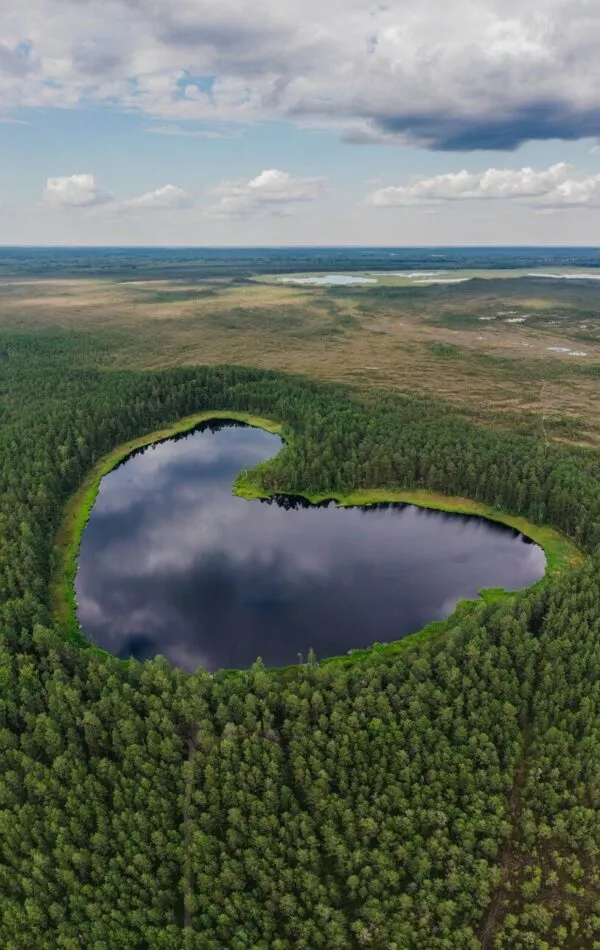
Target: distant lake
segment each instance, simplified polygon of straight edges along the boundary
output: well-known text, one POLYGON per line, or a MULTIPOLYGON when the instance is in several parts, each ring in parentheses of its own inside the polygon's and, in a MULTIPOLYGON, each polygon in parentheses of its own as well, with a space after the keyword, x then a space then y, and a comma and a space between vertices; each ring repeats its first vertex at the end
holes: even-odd
POLYGON ((326 285, 339 286, 361 284, 373 284, 377 283, 377 279, 373 278, 336 274, 331 275, 300 277, 282 277, 277 280, 282 283, 290 283, 304 285, 326 285))
POLYGON ((75 584, 79 621, 85 633, 98 645, 120 657, 150 658, 160 653, 185 670, 248 667, 260 655, 268 666, 294 663, 312 647, 319 659, 373 643, 397 640, 452 612, 459 598, 476 596, 481 587, 524 588, 544 576, 544 551, 509 528, 477 518, 435 512, 406 505, 378 505, 344 510, 331 503, 312 507, 299 499, 279 498, 266 502, 245 500, 232 495, 232 483, 239 471, 275 455, 282 445, 278 436, 235 423, 216 423, 135 453, 102 480, 99 493, 83 535, 75 584))

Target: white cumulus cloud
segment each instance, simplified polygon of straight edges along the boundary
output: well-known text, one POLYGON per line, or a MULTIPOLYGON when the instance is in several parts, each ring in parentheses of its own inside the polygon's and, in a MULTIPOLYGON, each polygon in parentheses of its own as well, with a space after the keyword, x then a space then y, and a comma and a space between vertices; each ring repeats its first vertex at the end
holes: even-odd
POLYGON ((324 194, 327 188, 327 179, 318 177, 294 178, 290 173, 274 169, 267 169, 249 181, 223 181, 211 193, 217 200, 208 210, 210 214, 225 217, 243 217, 261 213, 280 214, 290 214, 299 204, 314 201, 324 194))
POLYGON ((109 193, 101 190, 92 174, 74 174, 76 175, 48 178, 44 192, 44 198, 47 203, 55 207, 74 208, 93 208, 102 205, 102 214, 125 214, 137 211, 181 210, 192 207, 194 202, 193 196, 183 189, 172 184, 168 184, 129 199, 117 200, 109 193))
POLYGON ((193 199, 192 195, 181 188, 171 184, 167 184, 152 191, 143 194, 132 199, 124 204, 127 208, 136 209, 164 210, 171 209, 182 209, 191 207, 193 204, 193 199))
POLYGON ((43 198, 51 205, 66 207, 89 207, 106 203, 111 200, 111 196, 100 190, 92 174, 74 174, 69 176, 57 177, 51 177, 47 179, 43 198))
POLYGON ((534 206, 547 208, 574 207, 600 207, 600 175, 584 175, 566 163, 558 163, 544 170, 537 171, 529 167, 518 169, 501 169, 493 168, 473 173, 463 170, 426 178, 403 185, 380 188, 372 194, 371 199, 375 205, 383 207, 460 201, 493 200, 514 200, 534 206))

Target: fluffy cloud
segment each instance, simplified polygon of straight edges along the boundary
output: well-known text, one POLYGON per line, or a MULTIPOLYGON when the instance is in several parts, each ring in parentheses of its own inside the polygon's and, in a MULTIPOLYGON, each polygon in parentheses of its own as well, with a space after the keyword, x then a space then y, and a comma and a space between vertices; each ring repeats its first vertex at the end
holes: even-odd
POLYGON ((70 176, 47 178, 44 194, 44 198, 50 205, 66 207, 89 207, 106 203, 111 200, 111 196, 101 191, 97 185, 93 175, 89 174, 75 174, 70 176))
POLYGON ((179 209, 188 208, 193 205, 193 197, 183 189, 172 184, 168 184, 153 191, 145 193, 123 204, 126 208, 143 210, 145 209, 156 210, 179 209))
MULTIPOLYGON (((314 201, 326 191, 327 184, 324 178, 295 178, 288 173, 275 169, 267 169, 249 181, 222 181, 219 186, 208 193, 213 202, 207 210, 208 215, 222 217, 246 217, 261 213, 288 215, 302 203, 314 201)), ((91 208, 102 204, 102 214, 117 215, 156 211, 183 210, 194 206, 194 195, 171 183, 129 199, 117 200, 107 193, 102 192, 91 174, 80 174, 71 176, 47 179, 44 196, 46 201, 55 206, 78 208, 91 208)))
POLYGON ((168 210, 190 208, 193 204, 193 196, 178 186, 167 184, 154 190, 127 200, 117 201, 109 193, 101 191, 92 174, 76 174, 74 175, 47 179, 44 195, 45 202, 56 207, 75 208, 90 208, 102 205, 104 211, 110 214, 117 214, 149 210, 168 210))
POLYGON ((289 173, 274 169, 265 170, 249 181, 223 181, 211 194, 218 199, 208 210, 210 214, 221 217, 244 217, 260 213, 266 213, 282 215, 289 214, 301 203, 314 201, 325 192, 327 185, 325 178, 293 178, 289 173))
POLYGON ((230 0, 30 0, 5 0, 0 9, 0 103, 3 109, 103 103, 169 121, 243 122, 286 117, 302 122, 319 121, 353 142, 405 142, 441 149, 513 148, 525 140, 597 136, 600 125, 600 4, 587 0, 433 0, 420 5, 411 0, 380 3, 363 0, 230 0))
POLYGON ((405 185, 387 187, 376 190, 372 196, 372 202, 378 206, 390 206, 424 204, 465 200, 486 200, 503 199, 514 200, 540 207, 600 207, 600 175, 584 175, 565 163, 558 163, 545 170, 537 171, 528 167, 519 170, 490 168, 482 172, 470 173, 465 170, 434 176, 405 185))

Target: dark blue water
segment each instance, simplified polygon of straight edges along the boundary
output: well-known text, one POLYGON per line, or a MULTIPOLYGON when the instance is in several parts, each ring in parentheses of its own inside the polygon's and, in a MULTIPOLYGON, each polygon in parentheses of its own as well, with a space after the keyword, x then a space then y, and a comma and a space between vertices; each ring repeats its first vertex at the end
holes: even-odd
POLYGON ((481 587, 523 588, 543 576, 545 560, 542 550, 510 529, 479 519, 397 505, 342 509, 332 504, 312 507, 298 500, 248 501, 232 496, 231 484, 238 472, 276 454, 282 444, 277 437, 251 427, 225 425, 152 446, 134 455, 102 480, 100 491, 83 536, 76 582, 79 620, 85 633, 96 643, 120 657, 149 658, 161 653, 186 670, 249 666, 260 655, 268 666, 294 663, 312 647, 319 659, 371 644, 399 639, 450 613, 459 598, 476 596, 481 587))

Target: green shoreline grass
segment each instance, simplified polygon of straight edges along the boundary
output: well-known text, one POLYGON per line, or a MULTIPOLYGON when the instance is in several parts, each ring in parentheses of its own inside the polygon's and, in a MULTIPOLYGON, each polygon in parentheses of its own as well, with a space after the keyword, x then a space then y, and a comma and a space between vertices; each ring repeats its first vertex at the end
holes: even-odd
MULTIPOLYGON (((68 503, 55 543, 56 568, 50 582, 50 605, 55 620, 63 625, 72 641, 84 646, 90 645, 78 623, 74 583, 77 569, 77 560, 83 532, 96 499, 102 478, 139 448, 164 441, 210 420, 228 419, 242 422, 278 435, 288 441, 292 436, 278 423, 244 412, 213 410, 188 416, 166 427, 121 444, 97 462, 68 503)), ((313 503, 331 500, 341 507, 353 507, 383 503, 404 503, 424 508, 477 517, 508 525, 542 547, 547 561, 545 576, 532 587, 542 585, 548 577, 583 562, 583 554, 574 542, 551 525, 537 525, 520 516, 503 512, 491 506, 464 498, 446 496, 424 490, 385 489, 381 488, 344 493, 306 493, 302 492, 278 493, 299 496, 313 503)), ((396 653, 427 639, 440 636, 465 614, 484 602, 489 603, 508 597, 516 597, 519 593, 499 588, 481 589, 479 599, 460 601, 453 613, 445 620, 433 622, 422 629, 400 640, 384 644, 376 643, 346 655, 327 658, 319 662, 342 664, 354 663, 373 652, 396 653)), ((256 486, 252 476, 271 463, 272 459, 262 463, 250 472, 242 471, 233 484, 233 493, 250 501, 268 497, 272 494, 256 486)))
MULTIPOLYGON (((538 525, 521 516, 507 513, 488 505, 460 497, 447 496, 424 489, 413 490, 380 488, 355 491, 347 494, 335 492, 321 493, 292 492, 288 494, 302 497, 314 504, 325 501, 334 501, 339 507, 354 507, 384 503, 403 503, 423 508, 482 518, 514 528, 543 549, 546 559, 546 570, 543 578, 525 590, 529 591, 546 583, 549 577, 580 564, 585 556, 572 540, 551 525, 538 525)), ((485 588, 480 590, 478 599, 459 601, 454 611, 445 619, 432 622, 422 629, 399 640, 386 643, 376 642, 363 649, 354 649, 347 654, 321 659, 320 663, 346 666, 354 664, 374 653, 385 655, 400 653, 427 640, 438 639, 483 603, 489 604, 504 599, 515 599, 523 591, 512 591, 501 588, 485 588)), ((234 484, 234 493, 249 500, 271 497, 269 493, 254 485, 249 474, 240 473, 234 484)), ((279 672, 291 673, 295 667, 284 667, 279 672)))
MULTIPOLYGON (((538 525, 521 516, 508 513, 489 505, 464 498, 448 496, 423 489, 408 490, 398 489, 376 488, 361 490, 346 494, 337 492, 315 493, 294 492, 288 494, 302 497, 314 504, 329 500, 334 501, 339 507, 356 507, 384 503, 401 503, 434 510, 477 517, 503 524, 513 528, 543 548, 547 562, 546 575, 574 566, 582 562, 584 555, 573 541, 551 525, 538 525)), ((258 488, 250 479, 238 476, 234 485, 234 493, 249 500, 269 497, 269 493, 258 488)))

